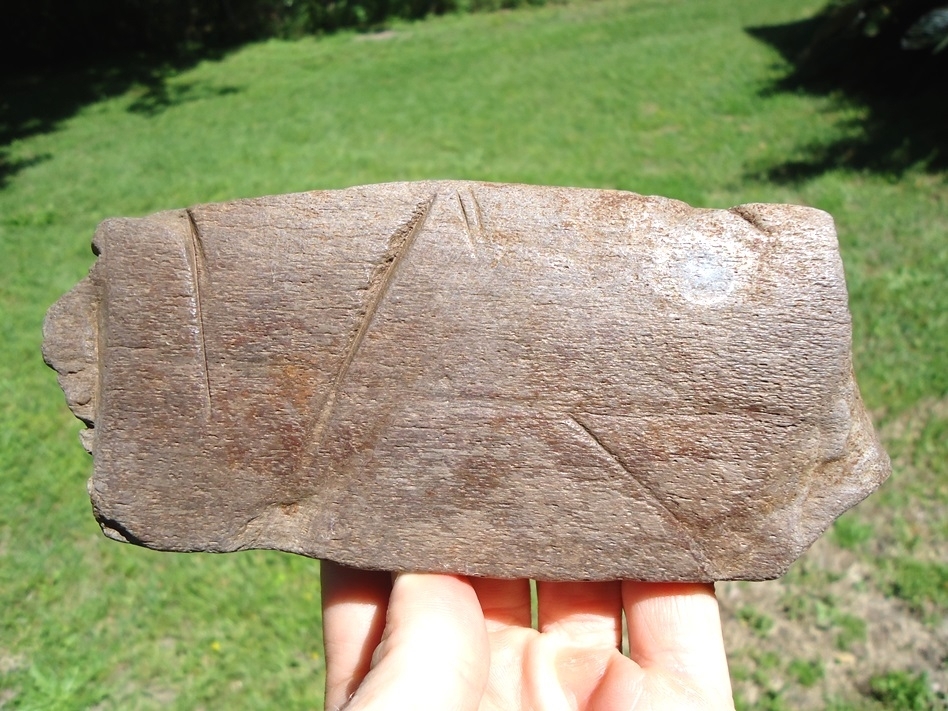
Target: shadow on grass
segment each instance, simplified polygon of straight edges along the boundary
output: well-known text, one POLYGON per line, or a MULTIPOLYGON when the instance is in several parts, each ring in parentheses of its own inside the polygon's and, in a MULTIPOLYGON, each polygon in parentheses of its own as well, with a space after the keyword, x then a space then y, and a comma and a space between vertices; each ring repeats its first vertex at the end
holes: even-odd
POLYGON ((188 82, 171 85, 166 81, 161 81, 146 87, 145 92, 131 103, 128 110, 133 113, 148 116, 155 116, 169 108, 193 101, 238 93, 240 89, 233 85, 219 86, 212 85, 205 82, 188 82))
POLYGON ((15 141, 54 131, 65 120, 73 116, 86 105, 124 94, 136 87, 141 93, 129 106, 128 111, 145 116, 154 116, 176 105, 213 96, 236 93, 240 89, 232 86, 214 86, 199 82, 171 83, 172 77, 203 60, 220 60, 226 52, 214 51, 171 62, 139 58, 75 68, 59 67, 0 75, 0 190, 21 170, 52 158, 48 153, 19 159, 10 156, 10 146, 15 141))
POLYGON ((824 17, 817 17, 780 25, 744 28, 748 34, 776 49, 792 66, 789 73, 764 90, 765 95, 785 92, 830 97, 840 106, 861 109, 862 118, 836 126, 835 139, 799 146, 803 158, 763 167, 755 172, 777 182, 792 183, 815 177, 836 168, 899 176, 911 168, 920 167, 932 173, 948 170, 948 51, 934 57, 927 52, 912 52, 899 49, 897 36, 843 41, 825 33, 824 17))

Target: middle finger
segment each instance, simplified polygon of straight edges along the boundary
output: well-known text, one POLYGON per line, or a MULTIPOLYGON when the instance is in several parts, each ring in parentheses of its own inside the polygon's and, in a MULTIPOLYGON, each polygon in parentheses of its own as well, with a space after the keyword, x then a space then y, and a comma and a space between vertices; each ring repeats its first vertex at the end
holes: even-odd
POLYGON ((537 582, 539 632, 544 633, 553 632, 566 635, 573 644, 586 647, 621 647, 622 633, 622 611, 621 584, 617 581, 600 582, 537 582))

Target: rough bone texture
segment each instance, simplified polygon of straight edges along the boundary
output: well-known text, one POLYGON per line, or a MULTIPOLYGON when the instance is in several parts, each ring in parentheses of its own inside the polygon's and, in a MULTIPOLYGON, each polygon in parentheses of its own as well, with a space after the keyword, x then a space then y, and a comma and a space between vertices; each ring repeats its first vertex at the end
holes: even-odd
POLYGON ((107 536, 162 550, 207 552, 269 547, 368 568, 564 580, 625 578, 676 582, 778 577, 841 513, 874 490, 890 471, 852 379, 847 293, 832 219, 816 209, 781 205, 745 205, 728 210, 694 209, 681 202, 623 192, 458 182, 417 182, 243 200, 102 223, 95 236, 96 263, 88 277, 50 309, 45 326, 45 358, 57 371, 71 409, 90 426, 82 441, 95 457, 89 489, 96 516, 107 536))

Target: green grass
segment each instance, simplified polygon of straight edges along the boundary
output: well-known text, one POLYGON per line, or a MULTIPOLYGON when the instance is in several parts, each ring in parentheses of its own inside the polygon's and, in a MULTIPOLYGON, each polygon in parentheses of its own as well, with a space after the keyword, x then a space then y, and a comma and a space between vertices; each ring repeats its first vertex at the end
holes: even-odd
POLYGON ((802 687, 813 687, 819 680, 823 678, 825 673, 823 660, 819 659, 807 660, 795 659, 788 665, 788 671, 802 687))
POLYGON ((750 606, 745 606, 738 610, 737 617, 753 631, 758 636, 765 637, 771 632, 774 622, 772 618, 750 606))
POLYGON ((871 525, 862 521, 853 513, 848 512, 834 522, 832 533, 834 542, 841 547, 847 549, 858 549, 860 545, 865 543, 873 538, 874 530, 871 525))
POLYGON ((839 631, 836 636, 836 644, 837 648, 843 651, 848 651, 856 644, 865 641, 867 636, 867 625, 866 621, 859 617, 854 615, 844 613, 839 615, 835 619, 835 623, 839 631))
MULTIPOLYGON (((0 495, 0 706, 21 709, 293 709, 319 706, 322 682, 318 566, 311 560, 264 552, 220 556, 159 554, 109 542, 98 533, 83 489, 91 464, 76 440, 78 428, 39 353, 43 312, 91 266, 90 238, 98 220, 215 200, 393 180, 459 178, 631 189, 719 207, 754 201, 799 202, 827 209, 836 217, 851 296, 856 370, 866 402, 882 425, 914 417, 921 403, 941 402, 948 392, 948 194, 943 176, 911 171, 903 177, 834 171, 797 183, 776 183, 763 177, 771 167, 799 158, 804 146, 827 142, 849 130, 841 125, 860 111, 829 99, 764 91, 786 69, 776 52, 748 36, 741 28, 803 18, 822 2, 639 0, 603 0, 394 26, 394 37, 373 41, 352 35, 253 45, 172 76, 160 97, 143 85, 84 106, 50 130, 15 140, 9 147, 9 163, 22 166, 0 190, 0 495)), ((917 530, 904 514, 919 505, 948 506, 946 420, 934 414, 913 431, 894 429, 887 442, 898 463, 890 490, 880 496, 893 520, 906 521, 880 565, 880 574, 901 582, 891 592, 921 602, 928 615, 944 609, 944 568, 914 570, 913 555, 948 542, 944 523, 917 530), (924 472, 923 486, 907 473, 924 472)), ((835 536, 865 556, 874 556, 859 512, 835 536)), ((40 85, 10 100, 39 102, 48 88, 40 85)))
POLYGON ((937 711, 936 706, 938 702, 934 693, 931 689, 924 674, 914 674, 904 671, 893 671, 873 677, 870 681, 870 690, 873 697, 883 703, 891 711, 937 711))
MULTIPOLYGON (((891 575, 891 593, 904 600, 916 611, 936 615, 932 610, 940 611, 948 609, 948 565, 936 563, 925 563, 910 559, 894 559, 890 561, 891 575)), ((939 620, 943 617, 938 614, 935 621, 939 620)))

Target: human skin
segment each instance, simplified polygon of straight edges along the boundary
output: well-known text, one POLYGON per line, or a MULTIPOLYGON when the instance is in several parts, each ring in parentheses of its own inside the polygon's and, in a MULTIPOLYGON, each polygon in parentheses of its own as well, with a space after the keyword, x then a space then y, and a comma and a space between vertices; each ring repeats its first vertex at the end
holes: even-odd
POLYGON ((408 708, 420 711, 634 711, 649 709, 721 711, 734 708, 714 585, 623 582, 557 583, 541 582, 537 584, 538 630, 532 627, 529 581, 485 579, 450 575, 358 571, 329 562, 322 562, 324 640, 327 670, 325 708, 329 711, 369 711, 408 708), (623 611, 628 625, 629 657, 621 653, 623 611))

